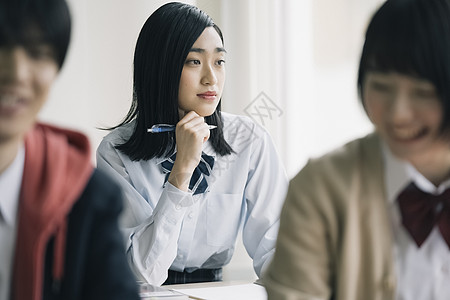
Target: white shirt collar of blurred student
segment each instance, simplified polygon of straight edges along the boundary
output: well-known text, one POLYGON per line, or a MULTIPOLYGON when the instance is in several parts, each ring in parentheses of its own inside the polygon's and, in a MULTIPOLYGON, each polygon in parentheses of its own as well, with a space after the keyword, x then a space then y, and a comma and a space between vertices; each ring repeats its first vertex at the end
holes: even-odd
POLYGON ((450 187, 450 179, 443 182, 437 187, 415 169, 413 165, 408 162, 399 159, 395 157, 384 142, 382 142, 382 149, 385 166, 385 181, 387 192, 387 198, 390 204, 393 204, 396 200, 397 196, 410 182, 414 182, 418 188, 425 192, 438 195, 444 192, 448 188, 450 187))
POLYGON ((4 172, 0 174, 0 193, 1 197, 0 206, 0 277, 0 299, 7 299, 10 291, 11 279, 12 278, 11 274, 13 259, 16 235, 17 219, 17 211, 19 200, 25 160, 25 150, 23 146, 21 146, 13 162, 4 172))
POLYGON ((0 201, 0 224, 5 224, 8 226, 14 226, 16 218, 18 202, 19 200, 24 164, 25 156, 25 150, 23 146, 22 146, 19 151, 11 165, 0 175, 0 192, 2 196, 2 201, 0 201))

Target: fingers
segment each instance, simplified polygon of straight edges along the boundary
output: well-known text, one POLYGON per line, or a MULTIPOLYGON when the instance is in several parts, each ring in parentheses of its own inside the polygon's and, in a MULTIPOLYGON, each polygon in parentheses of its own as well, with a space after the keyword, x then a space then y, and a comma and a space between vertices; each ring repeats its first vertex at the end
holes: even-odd
POLYGON ((204 122, 204 118, 200 116, 194 111, 190 111, 182 117, 182 119, 178 122, 177 126, 183 126, 183 125, 192 121, 200 121, 204 122))
POLYGON ((187 190, 187 185, 194 170, 200 161, 203 145, 210 137, 210 130, 203 117, 199 116, 196 112, 192 111, 184 115, 180 121, 176 124, 176 133, 177 155, 170 175, 169 176, 169 182, 181 190, 187 190))
POLYGON ((209 139, 210 133, 208 126, 205 122, 203 117, 199 116, 195 111, 191 111, 184 116, 177 124, 177 131, 179 134, 183 134, 182 132, 188 133, 196 136, 204 142, 209 139))

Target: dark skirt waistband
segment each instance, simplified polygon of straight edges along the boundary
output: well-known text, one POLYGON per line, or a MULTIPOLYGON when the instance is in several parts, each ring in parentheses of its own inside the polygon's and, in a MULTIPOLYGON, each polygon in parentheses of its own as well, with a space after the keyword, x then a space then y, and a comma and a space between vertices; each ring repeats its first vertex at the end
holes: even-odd
POLYGON ((181 272, 170 270, 168 272, 168 276, 167 280, 162 285, 175 284, 196 283, 203 282, 207 282, 222 281, 222 268, 217 269, 198 269, 192 272, 185 271, 181 272))

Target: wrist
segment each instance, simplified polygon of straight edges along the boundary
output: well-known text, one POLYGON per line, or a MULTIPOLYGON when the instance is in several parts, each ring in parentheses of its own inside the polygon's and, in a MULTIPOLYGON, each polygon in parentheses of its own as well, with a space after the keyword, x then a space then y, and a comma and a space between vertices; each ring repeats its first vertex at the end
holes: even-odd
POLYGON ((193 169, 187 168, 178 168, 174 165, 172 170, 169 176, 168 181, 169 182, 174 186, 179 189, 183 191, 188 191, 189 183, 193 173, 193 169))

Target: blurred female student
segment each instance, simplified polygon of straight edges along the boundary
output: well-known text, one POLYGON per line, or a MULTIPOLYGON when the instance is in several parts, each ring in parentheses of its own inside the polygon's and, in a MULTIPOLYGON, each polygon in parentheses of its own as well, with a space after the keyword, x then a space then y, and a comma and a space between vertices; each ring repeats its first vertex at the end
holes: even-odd
POLYGON ((221 31, 206 14, 194 6, 175 2, 161 6, 146 21, 137 40, 134 59, 134 91, 132 105, 124 121, 105 137, 97 151, 98 167, 113 176, 125 189, 126 207, 121 224, 126 237, 129 262, 139 278, 155 285, 222 280, 222 267, 232 258, 238 232, 241 228, 245 247, 251 257, 257 276, 261 275, 273 255, 281 208, 288 185, 287 177, 268 133, 246 117, 222 113, 220 106, 225 79, 225 51, 221 31), (158 124, 176 125, 175 131, 152 133, 147 130, 158 124))
POLYGON ((359 67, 358 90, 366 112, 376 131, 320 158, 311 160, 291 182, 283 211, 275 256, 265 278, 269 299, 332 299, 345 300, 378 299, 417 300, 450 299, 450 190, 450 112, 450 0, 387 0, 374 15, 368 27, 359 67))
POLYGON ((72 299, 76 300, 99 299, 139 299, 136 282, 127 262, 121 233, 118 226, 118 218, 123 205, 118 186, 103 173, 93 169, 89 142, 84 134, 36 122, 37 115, 44 104, 63 64, 70 40, 71 22, 67 3, 62 0, 0 0, 0 299, 29 300, 72 299))

